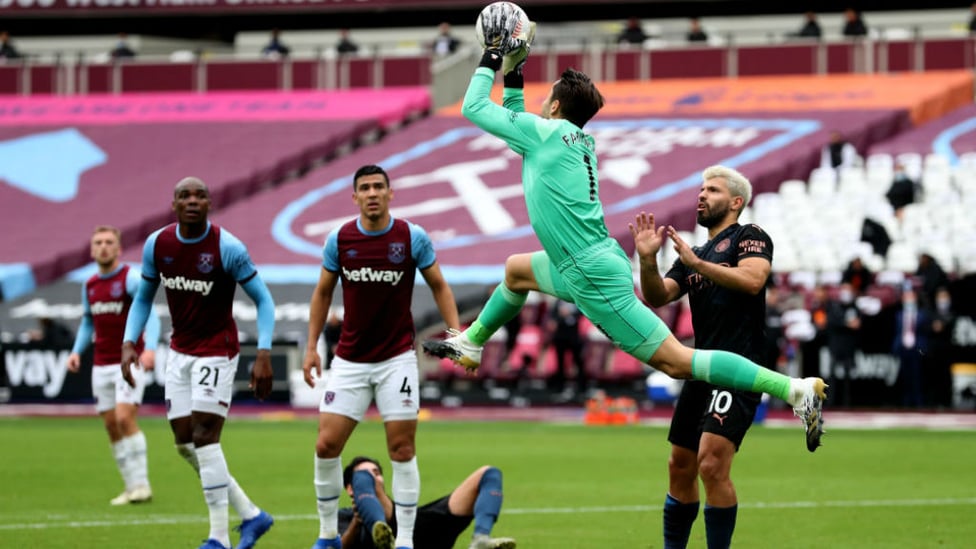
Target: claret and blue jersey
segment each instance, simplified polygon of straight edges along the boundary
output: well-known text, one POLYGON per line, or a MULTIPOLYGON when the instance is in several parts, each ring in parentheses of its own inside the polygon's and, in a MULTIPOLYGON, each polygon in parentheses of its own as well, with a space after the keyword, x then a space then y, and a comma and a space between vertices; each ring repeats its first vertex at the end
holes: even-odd
MULTIPOLYGON (((134 309, 151 300, 160 284, 165 289, 173 327, 170 346, 176 351, 193 356, 234 356, 239 352, 238 331, 232 315, 233 299, 237 284, 241 285, 258 306, 258 348, 270 349, 274 319, 273 302, 267 288, 261 280, 244 244, 228 231, 208 222, 207 230, 197 239, 185 239, 179 233, 177 224, 171 224, 153 233, 146 241, 143 252, 142 273, 143 280, 134 309)), ((127 323, 125 338, 127 342, 140 323, 142 311, 140 307, 127 323)))
POLYGON ((413 348, 415 335, 411 307, 416 271, 426 269, 433 265, 436 258, 430 238, 421 227, 403 220, 391 218, 389 225, 381 231, 366 231, 358 218, 333 230, 327 237, 323 251, 323 269, 338 274, 341 281, 344 303, 355 303, 357 307, 345 308, 343 324, 336 355, 352 362, 375 363, 403 353, 413 348))

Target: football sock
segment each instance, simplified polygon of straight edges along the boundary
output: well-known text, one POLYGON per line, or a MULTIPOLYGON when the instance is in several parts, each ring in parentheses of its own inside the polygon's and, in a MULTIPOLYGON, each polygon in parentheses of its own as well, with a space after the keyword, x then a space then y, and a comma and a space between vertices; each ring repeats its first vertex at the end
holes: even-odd
POLYGON ((477 318, 465 332, 468 339, 477 346, 483 346, 490 337, 509 320, 520 312, 529 294, 514 292, 503 283, 497 286, 477 318))
POLYGON ((123 479, 126 492, 132 488, 132 484, 128 474, 127 461, 127 444, 125 438, 111 444, 112 453, 117 465, 121 478, 123 479))
POLYGON ((141 430, 136 433, 122 440, 127 443, 128 450, 126 460, 126 467, 128 471, 132 487, 149 486, 148 476, 147 453, 147 447, 145 435, 141 430))
POLYGON ((484 473, 478 485, 478 493, 474 505, 474 534, 480 534, 489 535, 492 530, 500 512, 503 498, 502 487, 502 474, 500 470, 494 467, 489 467, 484 473))
POLYGON ((260 509, 251 501, 233 476, 229 476, 228 491, 229 504, 233 507, 242 520, 248 520, 253 518, 260 514, 260 509))
POLYGON ((392 461, 393 478, 392 483, 392 488, 397 526, 396 547, 413 548, 413 535, 420 489, 420 478, 416 456, 410 460, 403 462, 392 461))
POLYGON ((228 497, 229 473, 223 452, 219 443, 215 443, 196 448, 197 459, 200 466, 200 478, 203 489, 204 497, 208 507, 210 522, 210 531, 209 538, 217 540, 226 546, 230 546, 228 508, 228 497))
POLYGON ((177 451, 180 455, 193 469, 198 476, 200 468, 195 449, 194 444, 192 443, 176 444, 177 451))
POLYGON ((689 503, 681 503, 668 493, 663 510, 664 549, 686 549, 693 523, 697 516, 699 508, 699 502, 689 503))
POLYGON ((317 506, 320 522, 320 529, 319 538, 332 539, 338 535, 338 506, 342 485, 341 458, 320 458, 316 456, 315 461, 314 482, 317 500, 317 506))
POLYGON ((706 532, 707 545, 708 549, 726 549, 730 547, 732 537, 736 521, 737 505, 729 507, 713 507, 706 504, 704 510, 704 517, 706 532))
MULTIPOLYGON (((253 518, 260 513, 260 509, 252 503, 236 481, 233 476, 229 476, 228 491, 228 497, 230 504, 235 510, 241 518, 245 520, 253 518)), ((177 451, 199 476, 200 469, 193 443, 187 443, 185 444, 177 444, 177 451)))
POLYGON ((385 515, 382 505, 377 498, 375 487, 375 479, 371 473, 367 471, 362 470, 354 472, 351 483, 353 491, 354 503, 356 510, 364 522, 368 532, 376 522, 386 522, 385 515))
POLYGON ((695 350, 692 361, 692 378, 700 380, 724 387, 739 390, 767 393, 788 402, 790 394, 790 377, 775 371, 762 367, 739 355, 727 351, 707 350, 695 350))

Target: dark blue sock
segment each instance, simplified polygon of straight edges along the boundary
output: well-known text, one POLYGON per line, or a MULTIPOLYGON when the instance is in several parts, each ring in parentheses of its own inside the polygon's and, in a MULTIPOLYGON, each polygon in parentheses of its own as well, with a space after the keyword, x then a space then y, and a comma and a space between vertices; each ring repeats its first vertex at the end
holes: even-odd
POLYGON ((707 545, 708 549, 726 549, 730 547, 732 537, 736 521, 737 509, 737 504, 730 507, 714 507, 706 505, 704 511, 707 545))
POLYGON ((503 498, 502 487, 502 474, 500 470, 490 466, 483 475, 479 483, 477 495, 474 506, 474 534, 490 535, 500 512, 503 498))
POLYGON ((357 512, 363 520, 368 531, 372 528, 373 524, 380 521, 385 521, 385 516, 382 504, 378 501, 375 490, 375 481, 373 476, 370 472, 361 470, 354 472, 351 483, 354 495, 353 499, 357 512))
POLYGON ((693 523, 697 517, 699 509, 699 502, 689 503, 682 503, 668 494, 664 505, 663 518, 664 549, 686 549, 693 523))

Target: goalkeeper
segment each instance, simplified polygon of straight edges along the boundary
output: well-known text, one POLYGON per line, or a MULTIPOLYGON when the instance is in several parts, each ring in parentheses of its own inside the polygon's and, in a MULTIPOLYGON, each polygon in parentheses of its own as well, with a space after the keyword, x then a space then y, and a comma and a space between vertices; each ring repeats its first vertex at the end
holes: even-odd
POLYGON ((542 104, 540 116, 524 112, 522 71, 536 27, 533 23, 519 34, 514 33, 517 17, 503 14, 490 20, 500 22, 496 27, 483 29, 487 47, 464 95, 462 114, 478 127, 499 138, 523 158, 522 179, 529 220, 545 251, 512 255, 506 261, 504 282, 498 285, 474 323, 463 332, 450 331, 448 339, 425 341, 424 349, 433 356, 446 357, 472 371, 480 365, 482 345, 507 321, 519 313, 530 290, 540 291, 573 303, 621 349, 675 379, 697 379, 732 389, 768 393, 789 403, 805 423, 808 448, 812 451, 819 445, 823 429, 822 407, 826 386, 821 378, 791 378, 726 351, 698 350, 682 345, 659 318, 635 294, 631 261, 605 225, 599 194, 598 168, 595 141, 581 129, 604 106, 604 98, 587 75, 571 68, 564 71, 542 104), (502 69, 504 82, 503 105, 490 101, 490 91, 497 71, 502 69))

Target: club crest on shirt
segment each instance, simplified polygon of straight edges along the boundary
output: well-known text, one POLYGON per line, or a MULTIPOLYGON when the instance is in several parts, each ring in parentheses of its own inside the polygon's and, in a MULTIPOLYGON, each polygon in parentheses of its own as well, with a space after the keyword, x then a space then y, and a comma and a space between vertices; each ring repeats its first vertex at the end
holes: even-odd
POLYGON ((210 253, 200 253, 198 260, 197 267, 200 272, 205 274, 209 273, 213 270, 214 266, 214 255, 210 253))
POLYGON ((725 238, 716 245, 715 251, 721 253, 728 249, 731 243, 730 238, 725 238))
POLYGON ((334 401, 335 397, 335 392, 333 391, 326 391, 324 395, 324 403, 327 405, 331 404, 334 401))
POLYGON ((406 245, 402 242, 389 243, 387 259, 396 264, 402 263, 405 259, 406 245))
POLYGON ((121 281, 113 281, 113 282, 110 288, 110 294, 112 298, 117 298, 122 296, 124 292, 124 288, 121 281))

